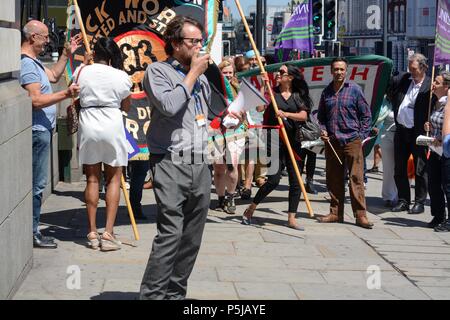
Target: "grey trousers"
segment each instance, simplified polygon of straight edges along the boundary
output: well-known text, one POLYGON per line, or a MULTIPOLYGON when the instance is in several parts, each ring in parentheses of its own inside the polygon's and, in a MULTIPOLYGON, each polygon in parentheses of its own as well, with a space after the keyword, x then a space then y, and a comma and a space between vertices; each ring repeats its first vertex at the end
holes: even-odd
POLYGON ((211 179, 211 173, 207 164, 175 164, 171 161, 170 156, 161 157, 151 155, 150 168, 153 175, 153 188, 157 204, 157 234, 154 239, 152 249, 142 281, 140 291, 140 300, 185 299, 188 279, 191 273, 199 250, 210 201, 211 179))

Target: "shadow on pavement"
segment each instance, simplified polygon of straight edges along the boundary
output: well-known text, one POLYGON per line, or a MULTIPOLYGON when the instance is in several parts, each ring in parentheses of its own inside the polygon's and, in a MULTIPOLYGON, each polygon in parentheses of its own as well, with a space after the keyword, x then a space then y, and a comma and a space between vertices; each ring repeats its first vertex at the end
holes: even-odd
POLYGON ((386 227, 387 226, 410 227, 418 227, 427 228, 428 223, 426 222, 404 218, 383 218, 385 219, 381 219, 385 222, 386 227))
POLYGON ((92 300, 138 300, 139 298, 139 293, 137 292, 127 292, 111 291, 107 291, 99 294, 90 298, 92 300))
MULTIPOLYGON (((87 234, 88 226, 87 213, 85 208, 78 208, 52 212, 42 214, 40 220, 42 225, 47 225, 49 228, 43 228, 41 232, 45 235, 54 237, 61 241, 71 241, 79 245, 85 246, 85 237, 87 234)), ((137 225, 144 224, 152 224, 156 222, 156 204, 143 205, 143 212, 147 219, 145 220, 135 220, 137 225)), ((123 205, 119 207, 115 223, 115 226, 132 225, 128 214, 127 207, 123 205)), ((106 222, 106 207, 98 207, 96 219, 98 229, 105 228, 106 222)), ((62 195, 68 195, 65 191, 62 195)))

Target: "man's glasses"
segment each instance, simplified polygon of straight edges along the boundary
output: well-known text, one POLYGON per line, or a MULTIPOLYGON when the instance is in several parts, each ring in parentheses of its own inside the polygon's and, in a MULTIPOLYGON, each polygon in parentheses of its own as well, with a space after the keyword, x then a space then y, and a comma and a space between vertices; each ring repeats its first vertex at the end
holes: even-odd
POLYGON ((202 48, 205 44, 205 40, 201 38, 181 38, 184 40, 189 40, 189 42, 190 44, 195 46, 199 44, 201 44, 202 48))
POLYGON ((44 34, 35 33, 35 35, 38 35, 42 37, 47 40, 49 39, 49 34, 43 35, 44 34))

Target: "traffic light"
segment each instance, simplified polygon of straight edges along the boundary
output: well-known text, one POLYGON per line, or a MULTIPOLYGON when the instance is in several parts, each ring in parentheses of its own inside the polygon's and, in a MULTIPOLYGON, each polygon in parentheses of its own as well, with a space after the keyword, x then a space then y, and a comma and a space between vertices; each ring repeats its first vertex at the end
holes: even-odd
POLYGON ((313 34, 319 36, 323 35, 323 30, 324 32, 323 25, 323 21, 324 23, 323 16, 323 1, 321 0, 313 0, 312 3, 312 10, 313 30, 314 28, 313 34))
MULTIPOLYGON (((256 15, 253 11, 249 16, 245 17, 247 21, 248 26, 253 37, 254 40, 255 38, 255 33, 256 15)), ((243 29, 244 35, 244 40, 249 40, 249 38, 245 28, 243 29)))
POLYGON ((248 21, 249 28, 253 38, 254 40, 256 37, 256 33, 255 35, 256 27, 256 14, 255 12, 251 12, 249 17, 248 18, 247 23, 248 21))
POLYGON ((325 0, 324 9, 324 29, 323 38, 324 40, 335 41, 337 40, 337 25, 336 21, 337 5, 337 1, 331 0, 325 0))

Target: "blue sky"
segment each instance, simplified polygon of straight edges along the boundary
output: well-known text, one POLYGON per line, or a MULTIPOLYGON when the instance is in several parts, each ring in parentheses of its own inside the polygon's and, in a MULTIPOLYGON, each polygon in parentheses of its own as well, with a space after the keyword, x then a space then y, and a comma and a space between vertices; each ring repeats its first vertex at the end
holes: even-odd
MULTIPOLYGON (((240 18, 236 5, 235 0, 225 0, 225 4, 230 8, 234 19, 236 19, 240 20, 240 18)), ((240 0, 240 3, 245 14, 246 15, 250 14, 248 8, 253 5, 257 6, 256 5, 256 0, 240 0)), ((288 6, 287 5, 289 1, 290 0, 267 0, 267 5, 278 5, 276 6, 284 5, 288 6)))

